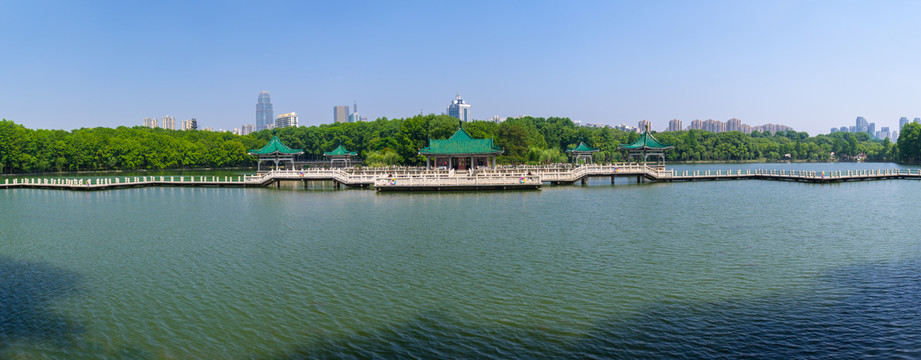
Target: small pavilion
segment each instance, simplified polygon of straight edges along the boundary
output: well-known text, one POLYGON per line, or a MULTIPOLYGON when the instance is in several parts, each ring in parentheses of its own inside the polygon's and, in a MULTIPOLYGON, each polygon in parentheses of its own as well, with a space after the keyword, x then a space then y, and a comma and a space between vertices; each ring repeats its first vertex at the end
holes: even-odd
POLYGON ((656 166, 664 168, 665 166, 665 159, 664 152, 674 148, 673 144, 665 144, 658 141, 650 134, 647 125, 647 128, 639 138, 631 144, 620 145, 619 148, 628 151, 628 162, 632 158, 636 158, 636 162, 638 163, 641 156, 644 167, 647 163, 647 158, 650 156, 658 156, 658 161, 656 166))
POLYGON ((261 163, 264 161, 274 161, 276 171, 280 162, 288 161, 294 170, 294 157, 303 153, 303 149, 292 149, 285 145, 277 136, 274 136, 265 146, 258 150, 249 150, 247 154, 258 157, 257 172, 261 170, 261 163))
POLYGON ((474 139, 461 127, 448 139, 441 140, 429 139, 429 146, 418 151, 420 155, 426 156, 426 169, 430 169, 432 165, 449 169, 465 170, 469 168, 476 168, 482 166, 496 168, 496 157, 504 152, 503 148, 495 146, 492 139, 474 139))
POLYGON ((338 162, 338 164, 343 167, 347 167, 351 166, 351 157, 357 156, 357 152, 349 152, 340 144, 336 149, 330 152, 324 152, 324 156, 330 158, 330 166, 336 166, 338 162))
POLYGON ((575 148, 565 151, 571 155, 573 163, 578 163, 579 160, 584 160, 588 163, 593 163, 593 154, 596 152, 601 151, 597 148, 592 148, 588 146, 582 141, 580 141, 580 144, 575 148))

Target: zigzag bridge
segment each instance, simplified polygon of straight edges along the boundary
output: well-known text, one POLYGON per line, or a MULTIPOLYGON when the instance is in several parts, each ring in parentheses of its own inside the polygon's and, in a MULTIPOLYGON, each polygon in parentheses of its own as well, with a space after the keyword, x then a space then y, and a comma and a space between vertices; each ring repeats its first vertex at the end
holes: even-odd
POLYGON ((789 170, 736 170, 678 171, 658 166, 649 166, 641 164, 609 164, 605 165, 511 166, 464 171, 444 170, 428 170, 411 167, 377 168, 344 168, 271 171, 255 175, 231 176, 147 176, 88 178, 21 178, 5 179, 0 185, 0 189, 23 188, 56 189, 83 191, 152 186, 171 187, 279 187, 282 182, 303 182, 305 187, 312 181, 331 181, 338 187, 374 188, 378 191, 424 191, 539 189, 545 183, 556 185, 580 182, 584 184, 592 177, 610 178, 612 185, 617 177, 635 178, 638 183, 651 182, 738 180, 767 180, 818 183, 892 179, 921 179, 921 170, 898 169, 834 171, 828 172, 789 170))

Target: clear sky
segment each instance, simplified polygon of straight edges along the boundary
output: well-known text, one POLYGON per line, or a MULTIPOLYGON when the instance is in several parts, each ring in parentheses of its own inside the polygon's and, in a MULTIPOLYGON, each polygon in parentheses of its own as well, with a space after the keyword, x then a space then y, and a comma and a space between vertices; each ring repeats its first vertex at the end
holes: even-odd
POLYGON ((173 115, 178 122, 195 116, 201 127, 232 129, 255 121, 255 103, 260 90, 270 91, 276 114, 297 111, 302 126, 332 122, 333 106, 358 104, 360 113, 370 119, 404 117, 420 113, 441 113, 458 92, 471 104, 474 119, 520 115, 563 116, 589 123, 636 125, 641 119, 651 120, 654 130, 664 130, 670 118, 684 121, 738 118, 751 126, 777 122, 813 134, 828 133, 831 126, 853 125, 857 115, 894 130, 900 117, 921 117, 921 1, 452 1, 88 1, 0 0, 0 116, 32 128, 70 129, 101 126, 140 125, 143 118, 173 115))

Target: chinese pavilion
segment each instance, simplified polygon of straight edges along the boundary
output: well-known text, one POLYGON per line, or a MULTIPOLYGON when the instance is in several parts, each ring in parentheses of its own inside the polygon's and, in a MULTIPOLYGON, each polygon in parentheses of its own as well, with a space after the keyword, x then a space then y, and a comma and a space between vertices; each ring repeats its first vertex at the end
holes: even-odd
POLYGON ((339 162, 340 166, 347 167, 351 166, 351 157, 358 154, 355 152, 349 152, 340 144, 336 149, 330 152, 324 152, 324 156, 330 158, 330 166, 335 166, 339 162))
POLYGON ((656 166, 665 167, 665 158, 664 154, 665 150, 669 150, 674 148, 673 144, 664 144, 655 139, 649 132, 648 127, 647 127, 646 131, 635 141, 631 144, 621 145, 618 147, 628 151, 628 161, 635 157, 638 163, 641 156, 645 167, 648 156, 658 156, 659 160, 656 166))
POLYGON ((261 163, 264 161, 273 161, 275 164, 275 170, 278 170, 279 162, 289 161, 293 170, 294 167, 294 156, 303 154, 302 149, 292 149, 281 142, 277 136, 273 136, 269 143, 258 150, 249 150, 247 154, 258 157, 257 171, 261 171, 261 163))
POLYGON ((449 169, 465 170, 482 166, 496 168, 496 157, 504 152, 503 148, 495 146, 492 139, 474 139, 461 127, 448 139, 441 140, 429 139, 429 146, 418 151, 420 155, 426 156, 426 169, 430 169, 432 165, 449 169))
POLYGON ((573 163, 578 163, 579 160, 584 160, 588 163, 593 163, 593 153, 600 151, 598 148, 592 148, 586 145, 584 142, 580 141, 580 144, 574 149, 567 150, 565 151, 571 155, 573 163))

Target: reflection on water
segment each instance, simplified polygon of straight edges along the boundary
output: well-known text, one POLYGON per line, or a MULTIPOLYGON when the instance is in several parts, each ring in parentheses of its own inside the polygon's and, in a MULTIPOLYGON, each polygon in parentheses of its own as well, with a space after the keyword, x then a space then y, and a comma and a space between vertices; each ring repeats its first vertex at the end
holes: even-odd
POLYGON ((318 191, 223 188, 143 188, 88 193, 23 189, 0 192, 0 357, 47 358, 451 358, 661 358, 918 357, 921 346, 917 300, 921 291, 921 241, 912 235, 916 204, 921 203, 921 181, 882 181, 822 185, 755 181, 612 185, 545 187, 542 191, 516 192, 379 194, 373 191, 318 191))

